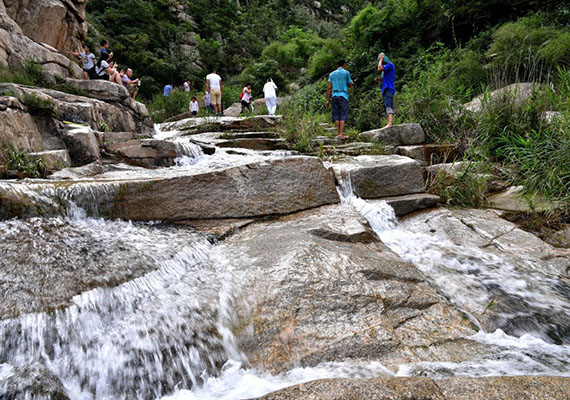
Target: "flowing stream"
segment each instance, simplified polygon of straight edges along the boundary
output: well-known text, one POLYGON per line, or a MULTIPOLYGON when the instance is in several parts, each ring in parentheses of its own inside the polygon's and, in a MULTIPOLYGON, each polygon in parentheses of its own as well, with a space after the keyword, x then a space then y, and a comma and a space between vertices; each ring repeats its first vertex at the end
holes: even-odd
MULTIPOLYGON (((6 220, 0 223, 0 272, 22 267, 22 281, 8 287, 0 274, 0 288, 30 298, 15 304, 1 303, 0 311, 5 317, 0 323, 0 397, 20 372, 31 366, 49 371, 62 382, 69 397, 74 400, 101 399, 242 399, 260 396, 287 386, 316 379, 338 377, 369 378, 377 376, 473 376, 537 374, 570 376, 570 336, 567 323, 570 317, 569 291, 552 277, 527 265, 512 265, 509 260, 473 247, 462 246, 428 235, 415 226, 399 224, 393 211, 385 202, 369 202, 353 196, 346 181, 341 190, 342 201, 355 207, 369 222, 382 241, 403 258, 415 264, 448 299, 469 316, 472 300, 491 301, 496 293, 511 295, 525 306, 498 314, 500 329, 493 332, 480 331, 469 339, 498 349, 463 363, 427 362, 401 365, 397 370, 389 370, 378 362, 327 362, 311 368, 296 368, 277 376, 250 368, 233 331, 249 307, 240 291, 240 283, 248 270, 223 256, 223 243, 216 243, 206 236, 182 227, 165 226, 159 223, 134 223, 91 218, 68 201, 66 216, 6 220), (38 296, 35 290, 44 285, 54 285, 46 297, 38 296), (47 281, 38 281, 34 273, 47 270, 47 281), (61 300, 69 292, 74 293, 70 301, 61 300), (85 275, 70 274, 83 269, 85 275), (553 322, 552 314, 563 317, 553 322)), ((263 157, 259 154, 232 155, 222 151, 211 157, 205 157, 198 146, 181 142, 177 166, 167 170, 200 168, 209 169, 263 157)), ((109 177, 121 177, 134 172, 117 169, 109 177)), ((25 185, 15 186, 13 190, 25 191, 25 185)))

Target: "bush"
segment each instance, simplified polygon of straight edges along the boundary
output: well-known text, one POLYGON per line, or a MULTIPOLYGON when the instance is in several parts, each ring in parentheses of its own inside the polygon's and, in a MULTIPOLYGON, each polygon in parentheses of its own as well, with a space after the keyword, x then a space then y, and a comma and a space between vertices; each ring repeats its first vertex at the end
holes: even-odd
POLYGON ((55 106, 53 100, 49 98, 44 98, 38 95, 26 93, 23 97, 22 103, 26 105, 31 113, 36 114, 45 114, 49 116, 55 116, 55 106))
POLYGON ((47 167, 41 158, 30 156, 26 151, 11 147, 5 150, 2 158, 8 170, 16 170, 22 172, 25 176, 33 178, 40 178, 45 176, 47 172, 47 167))
POLYGON ((156 94, 148 105, 149 113, 154 122, 160 123, 169 118, 183 113, 188 111, 189 103, 193 94, 190 92, 186 92, 183 90, 174 89, 176 90, 171 91, 170 96, 167 97, 162 94, 156 94))
POLYGON ((432 178, 428 183, 428 191, 439 196, 444 200, 446 205, 453 207, 473 207, 475 208, 483 206, 486 202, 486 198, 487 178, 485 169, 489 169, 483 164, 472 161, 465 160, 466 167, 456 175, 452 175, 442 172, 432 178))

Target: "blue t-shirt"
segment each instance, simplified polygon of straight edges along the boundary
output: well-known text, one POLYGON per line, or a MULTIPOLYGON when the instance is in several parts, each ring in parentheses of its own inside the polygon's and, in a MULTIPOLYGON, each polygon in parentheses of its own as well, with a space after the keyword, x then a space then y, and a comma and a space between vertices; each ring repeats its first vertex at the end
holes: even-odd
POLYGON ((168 97, 170 93, 172 90, 172 86, 169 84, 167 84, 164 88, 164 96, 168 97))
POLYGON ((348 84, 352 84, 352 80, 350 74, 351 73, 340 66, 338 69, 329 74, 328 80, 332 85, 332 97, 341 96, 348 100, 349 99, 348 90, 348 84))
POLYGON ((393 63, 389 62, 389 63, 383 65, 383 71, 382 90, 382 94, 387 90, 394 94, 395 92, 395 67, 393 63))

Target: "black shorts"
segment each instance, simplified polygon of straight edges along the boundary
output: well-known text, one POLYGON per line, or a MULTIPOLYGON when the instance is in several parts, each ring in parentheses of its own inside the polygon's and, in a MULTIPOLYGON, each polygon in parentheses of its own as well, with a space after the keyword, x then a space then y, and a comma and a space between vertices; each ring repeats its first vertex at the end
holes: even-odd
POLYGON ((107 80, 108 82, 109 78, 109 75, 106 73, 102 75, 97 75, 92 79, 99 80, 107 80))
POLYGON ((197 114, 197 111, 192 111, 191 114, 193 116, 197 116, 198 112, 197 114))
POLYGON ((332 122, 338 121, 342 121, 340 120, 347 122, 348 118, 349 105, 348 100, 341 96, 333 96, 332 99, 332 122))

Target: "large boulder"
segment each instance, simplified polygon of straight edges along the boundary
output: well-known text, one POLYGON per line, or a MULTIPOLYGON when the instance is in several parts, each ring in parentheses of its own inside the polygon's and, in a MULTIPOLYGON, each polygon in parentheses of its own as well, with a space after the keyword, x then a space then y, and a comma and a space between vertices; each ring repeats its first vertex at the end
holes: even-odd
MULTIPOLYGON (((146 170, 145 174, 136 173, 134 179, 126 180, 123 175, 118 179, 99 177, 99 181, 86 183, 74 182, 28 185, 28 194, 15 196, 25 199, 29 198, 32 205, 34 196, 42 194, 57 201, 64 199, 71 200, 92 214, 106 217, 145 221, 154 220, 171 221, 189 219, 247 218, 290 213, 327 204, 339 202, 339 196, 336 190, 334 174, 324 167, 320 159, 313 157, 292 157, 288 158, 267 158, 266 160, 208 171, 192 170, 158 171, 146 170)), ((14 211, 5 210, 4 215, 15 216, 14 212, 33 214, 34 208, 22 210, 22 205, 14 211)), ((0 186, 0 195, 10 196, 9 187, 4 194, 0 186)))
POLYGON ((369 379, 331 379, 314 381, 297 385, 263 396, 259 400, 327 400, 331 399, 370 400, 395 400, 414 399, 447 400, 515 400, 526 399, 559 400, 565 398, 570 388, 570 379, 563 377, 535 376, 515 376, 511 377, 499 377, 469 378, 455 377, 438 380, 422 377, 405 378, 385 377, 369 379))
POLYGON ((477 113, 483 110, 484 104, 488 103, 492 104, 494 102, 507 98, 513 100, 515 104, 521 104, 528 100, 540 87, 540 85, 532 82, 523 82, 509 85, 491 92, 487 97, 483 95, 477 96, 470 102, 463 105, 466 110, 477 113))
MULTIPOLYGON (((0 68, 10 68, 14 69, 23 68, 31 60, 38 62, 47 70, 58 74, 63 77, 81 76, 81 68, 50 45, 41 43, 46 41, 41 33, 37 39, 34 34, 42 29, 52 31, 53 25, 37 25, 36 20, 44 17, 43 11, 51 5, 53 11, 61 10, 61 2, 54 0, 27 2, 15 0, 0 0, 0 68), (24 31, 13 18, 26 23, 24 31), (29 12, 30 8, 34 10, 32 16, 29 12), (33 38, 27 37, 28 33, 32 34, 33 38)), ((71 39, 69 44, 76 52, 79 39, 71 39)), ((56 25, 68 23, 65 21, 57 21, 56 25)), ((46 17, 53 19, 54 15, 46 15, 46 17)))
POLYGON ((349 157, 339 163, 334 163, 333 167, 337 175, 339 180, 348 179, 352 187, 354 194, 362 198, 370 199, 418 193, 424 191, 424 181, 422 172, 420 166, 416 161, 406 157, 394 155, 382 155, 380 156, 365 156, 349 157))
POLYGON ((403 146, 423 144, 425 141, 425 135, 421 126, 416 123, 410 123, 406 124, 396 125, 379 129, 369 131, 361 132, 359 136, 364 140, 371 142, 377 141, 387 145, 403 146))
POLYGON ((254 367, 281 373, 297 366, 313 366, 326 361, 378 360, 387 367, 396 369, 402 363, 433 359, 452 361, 470 359, 481 346, 463 338, 475 332, 474 327, 442 296, 433 289, 423 275, 411 264, 404 262, 384 245, 352 206, 345 204, 323 207, 284 217, 277 220, 249 225, 225 241, 222 252, 233 259, 235 271, 251 271, 239 281, 251 310, 238 329, 242 347, 254 367))
POLYGON ((506 190, 488 197, 488 204, 493 208, 507 211, 518 212, 525 212, 546 211, 555 212, 561 206, 555 202, 551 201, 539 194, 532 196, 525 195, 524 186, 511 186, 506 190))
POLYGON ((60 51, 65 50, 78 51, 81 47, 81 42, 87 34, 87 25, 85 13, 86 0, 39 0, 33 1, 11 0, 3 0, 6 7, 6 13, 22 28, 22 33, 34 41, 40 43, 45 43, 60 51))
POLYGON ((0 387, 0 398, 7 400, 30 399, 38 398, 42 399, 61 400, 70 400, 63 385, 56 375, 51 372, 45 364, 38 362, 34 362, 27 365, 15 367, 5 363, 4 369, 0 369, 0 377, 2 384, 0 387))
POLYGON ((64 141, 74 166, 79 166, 98 161, 101 159, 99 144, 96 133, 88 127, 76 125, 70 125, 63 132, 64 141))

